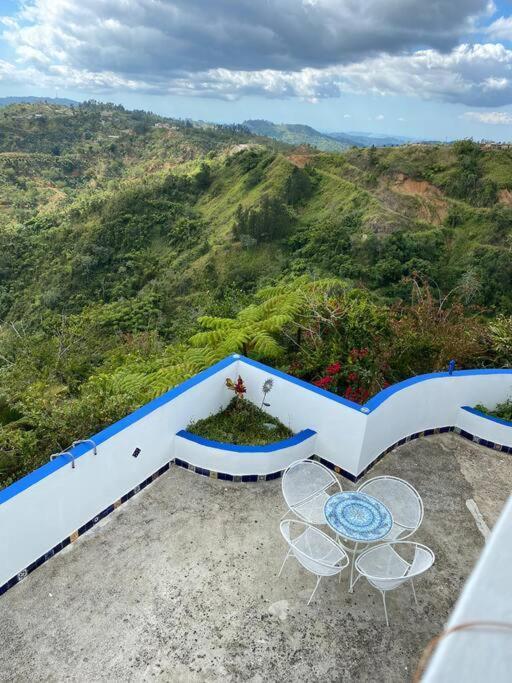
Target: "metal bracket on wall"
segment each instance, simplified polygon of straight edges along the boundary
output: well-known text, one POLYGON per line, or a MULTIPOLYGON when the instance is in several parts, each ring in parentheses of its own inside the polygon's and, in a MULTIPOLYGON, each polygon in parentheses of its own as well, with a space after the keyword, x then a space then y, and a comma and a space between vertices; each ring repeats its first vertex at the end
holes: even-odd
POLYGON ((97 446, 94 440, 92 439, 81 439, 74 441, 71 446, 71 448, 72 448, 79 444, 84 443, 91 443, 93 446, 93 454, 97 456, 97 446))
POLYGON ((50 456, 50 461, 52 461, 59 457, 63 455, 67 455, 70 456, 71 460, 72 468, 75 469, 75 458, 73 454, 69 451, 62 451, 64 452, 55 453, 51 455, 50 456))

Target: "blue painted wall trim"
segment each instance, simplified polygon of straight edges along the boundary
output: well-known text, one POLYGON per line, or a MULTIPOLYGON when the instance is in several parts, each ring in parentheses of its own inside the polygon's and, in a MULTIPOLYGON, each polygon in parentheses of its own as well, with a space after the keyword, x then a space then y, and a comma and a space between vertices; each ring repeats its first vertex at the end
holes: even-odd
POLYGON ((482 375, 512 374, 512 369, 507 369, 476 369, 455 371, 451 376, 448 372, 439 372, 420 375, 409 378, 401 382, 394 384, 379 392, 368 401, 364 406, 371 412, 374 410, 386 400, 395 393, 410 386, 426 380, 444 378, 448 377, 454 381, 458 377, 482 375))
MULTIPOLYGON (((233 364, 239 359, 235 356, 229 356, 203 371, 202 371, 160 396, 154 399, 128 415, 91 437, 97 446, 106 441, 123 430, 208 378, 233 364)), ((0 491, 0 505, 56 471, 70 463, 70 457, 63 455, 45 464, 11 485, 0 491)), ((81 444, 67 451, 77 459, 84 454, 92 450, 93 446, 89 443, 81 444)))
POLYGON ((507 420, 490 415, 469 406, 462 406, 462 409, 470 413, 480 417, 505 426, 512 428, 512 422, 507 420))
POLYGON ((238 445, 230 443, 220 442, 204 438, 184 430, 181 430, 175 434, 177 436, 198 444, 221 450, 239 453, 265 453, 278 451, 299 444, 316 435, 316 431, 309 429, 305 429, 289 438, 285 439, 265 445, 238 445))

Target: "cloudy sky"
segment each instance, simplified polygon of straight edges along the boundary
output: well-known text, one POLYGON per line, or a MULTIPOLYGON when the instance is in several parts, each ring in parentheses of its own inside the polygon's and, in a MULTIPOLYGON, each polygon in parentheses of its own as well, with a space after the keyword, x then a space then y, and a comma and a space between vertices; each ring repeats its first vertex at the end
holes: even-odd
POLYGON ((309 124, 324 130, 353 130, 396 133, 442 139, 467 136, 512 140, 512 4, 494 0, 0 0, 0 95, 26 94, 109 100, 170 115, 228 122, 256 118, 309 124))

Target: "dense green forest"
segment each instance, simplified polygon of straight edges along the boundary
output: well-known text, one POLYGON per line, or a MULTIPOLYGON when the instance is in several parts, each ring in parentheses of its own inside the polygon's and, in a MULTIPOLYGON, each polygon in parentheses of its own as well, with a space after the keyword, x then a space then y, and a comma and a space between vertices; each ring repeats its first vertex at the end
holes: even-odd
POLYGON ((4 486, 46 461, 49 455, 94 432, 228 353, 239 350, 360 403, 384 386, 413 374, 444 368, 453 357, 460 366, 512 366, 512 150, 465 140, 449 145, 408 145, 404 147, 351 149, 339 154, 294 147, 253 135, 243 126, 216 126, 164 118, 91 101, 72 108, 41 103, 0 108, 0 482, 4 486))

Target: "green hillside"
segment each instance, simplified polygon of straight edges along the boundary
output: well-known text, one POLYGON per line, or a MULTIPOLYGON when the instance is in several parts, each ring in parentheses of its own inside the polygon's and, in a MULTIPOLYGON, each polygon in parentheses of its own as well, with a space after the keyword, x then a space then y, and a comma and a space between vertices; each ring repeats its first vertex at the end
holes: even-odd
POLYGON ((307 125, 295 124, 278 124, 264 120, 247 120, 242 123, 250 132, 256 135, 269 137, 291 145, 309 145, 323 151, 329 151, 340 152, 354 145, 361 146, 360 142, 352 139, 340 133, 336 133, 336 138, 330 136, 322 133, 307 125))
POLYGON ((462 366, 512 365, 512 151, 465 141, 449 145, 414 145, 385 149, 350 149, 343 153, 313 152, 249 134, 244 127, 205 126, 92 102, 71 108, 37 103, 0 109, 0 481, 6 484, 46 460, 47 455, 95 431, 229 352, 239 351, 271 363, 360 403, 387 384, 416 373, 442 368, 453 357, 462 366))

